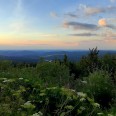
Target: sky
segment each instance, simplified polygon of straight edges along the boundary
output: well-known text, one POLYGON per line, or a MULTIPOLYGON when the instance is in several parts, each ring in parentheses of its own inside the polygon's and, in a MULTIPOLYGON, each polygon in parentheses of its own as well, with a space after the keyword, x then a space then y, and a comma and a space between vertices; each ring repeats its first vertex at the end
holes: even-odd
POLYGON ((57 49, 78 50, 83 49, 81 50, 98 47, 98 49, 109 50, 116 50, 116 0, 0 0, 0 50, 28 50, 57 49))

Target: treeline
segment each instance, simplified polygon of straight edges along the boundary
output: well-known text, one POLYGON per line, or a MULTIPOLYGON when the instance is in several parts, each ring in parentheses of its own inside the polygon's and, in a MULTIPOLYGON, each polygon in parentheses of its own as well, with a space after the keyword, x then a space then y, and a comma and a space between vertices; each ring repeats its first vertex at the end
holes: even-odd
POLYGON ((116 81, 115 77, 116 73, 116 54, 110 55, 112 54, 106 54, 102 56, 99 56, 99 50, 97 50, 97 46, 96 48, 90 49, 88 50, 90 51, 88 55, 86 56, 81 56, 83 57, 79 60, 81 61, 75 62, 70 62, 68 59, 67 55, 64 55, 64 60, 62 61, 59 60, 60 63, 65 65, 69 67, 70 71, 70 74, 74 74, 75 79, 78 78, 85 77, 83 76, 88 76, 89 73, 91 72, 91 73, 95 71, 96 70, 101 70, 108 71, 108 73, 110 73, 111 77, 115 83, 116 81))

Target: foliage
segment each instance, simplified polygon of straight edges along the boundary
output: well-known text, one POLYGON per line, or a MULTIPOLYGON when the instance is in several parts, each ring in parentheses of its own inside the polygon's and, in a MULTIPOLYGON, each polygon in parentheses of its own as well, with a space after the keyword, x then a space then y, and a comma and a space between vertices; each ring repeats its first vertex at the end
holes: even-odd
POLYGON ((110 106, 114 101, 116 97, 116 90, 115 92, 116 87, 113 82, 109 76, 110 75, 106 72, 101 70, 99 71, 99 70, 92 73, 86 78, 84 78, 84 80, 86 83, 87 84, 83 84, 83 91, 87 93, 89 95, 95 99, 95 101, 99 103, 100 105, 101 103, 102 108, 106 108, 110 107, 110 106))
POLYGON ((0 60, 0 116, 101 116, 116 116, 116 55, 111 55, 107 54, 103 56, 99 56, 99 52, 97 48, 91 49, 88 55, 82 57, 81 61, 75 62, 70 62, 65 54, 63 61, 57 60, 51 62, 47 62, 41 58, 41 62, 37 64, 13 63, 10 61, 4 60, 0 60))
POLYGON ((6 70, 10 68, 12 63, 11 61, 5 60, 0 60, 0 69, 2 70, 6 70))
POLYGON ((67 115, 68 116, 73 115, 71 116, 81 115, 92 114, 96 115, 97 111, 99 108, 99 104, 95 103, 94 100, 90 99, 85 93, 81 92, 77 92, 74 90, 64 88, 52 87, 51 88, 47 88, 41 91, 41 92, 38 96, 38 101, 37 99, 39 106, 39 107, 44 114, 45 115, 49 115, 47 114, 61 116, 67 115), (89 108, 88 106, 89 104, 89 108), (43 107, 44 105, 44 109, 43 107), (91 110, 92 109, 94 110, 91 110))
POLYGON ((111 77, 115 84, 116 82, 116 55, 111 55, 108 54, 104 55, 101 59, 102 64, 101 62, 102 65, 102 69, 107 70, 110 74, 111 77))
POLYGON ((41 111, 43 115, 63 115, 63 114, 68 116, 72 115, 74 116, 79 115, 92 114, 96 115, 97 111, 99 108, 99 104, 95 103, 93 99, 90 99, 87 95, 82 92, 77 92, 74 90, 64 88, 54 87, 44 89, 39 86, 35 86, 31 81, 21 78, 17 79, 9 79, 1 78, 0 81, 1 92, 0 99, 1 103, 0 104, 0 115, 11 116, 9 115, 18 116, 24 116, 28 115, 37 114, 39 113, 35 113, 41 111), (93 109, 92 111, 90 110, 93 109))
POLYGON ((45 83, 47 84, 45 85, 50 85, 54 86, 52 85, 63 86, 68 86, 70 78, 69 72, 69 68, 63 64, 61 64, 58 62, 42 62, 44 63, 39 63, 36 68, 37 68, 37 70, 39 78, 41 78, 44 82, 45 83))

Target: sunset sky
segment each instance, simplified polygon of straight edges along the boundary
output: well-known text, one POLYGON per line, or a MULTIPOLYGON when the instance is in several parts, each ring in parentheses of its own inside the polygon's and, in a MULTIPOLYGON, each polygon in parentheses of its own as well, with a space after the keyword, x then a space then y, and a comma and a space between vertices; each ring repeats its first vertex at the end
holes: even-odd
POLYGON ((23 49, 28 50, 33 49, 31 50, 42 49, 65 49, 69 50, 74 49, 87 49, 92 48, 97 46, 99 48, 97 49, 116 50, 116 0, 0 0, 0 50, 6 49, 5 50, 11 49, 14 50, 23 49))

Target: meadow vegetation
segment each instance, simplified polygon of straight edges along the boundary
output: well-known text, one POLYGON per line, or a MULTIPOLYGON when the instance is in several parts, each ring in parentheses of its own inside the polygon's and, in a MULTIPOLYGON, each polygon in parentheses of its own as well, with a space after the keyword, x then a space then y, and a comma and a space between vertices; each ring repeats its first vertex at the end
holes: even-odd
POLYGON ((79 62, 73 62, 69 61, 67 56, 65 54, 63 60, 55 60, 51 62, 47 62, 43 59, 35 65, 31 64, 20 64, 5 60, 0 60, 0 116, 116 116, 116 55, 107 54, 103 56, 99 56, 99 51, 95 48, 91 50, 87 56, 83 56, 79 62))

